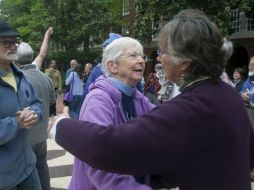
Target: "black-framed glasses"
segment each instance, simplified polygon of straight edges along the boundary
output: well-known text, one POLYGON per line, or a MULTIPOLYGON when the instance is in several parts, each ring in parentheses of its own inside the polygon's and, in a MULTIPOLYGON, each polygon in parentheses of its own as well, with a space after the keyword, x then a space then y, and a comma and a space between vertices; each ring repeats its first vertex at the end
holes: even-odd
POLYGON ((17 45, 17 41, 13 40, 15 41, 7 40, 2 40, 4 41, 0 41, 0 45, 1 44, 6 48, 11 48, 9 47, 16 46, 17 45))
POLYGON ((148 59, 148 57, 146 55, 135 52, 131 53, 128 53, 120 55, 122 56, 126 55, 126 56, 136 60, 140 57, 146 62, 148 59))

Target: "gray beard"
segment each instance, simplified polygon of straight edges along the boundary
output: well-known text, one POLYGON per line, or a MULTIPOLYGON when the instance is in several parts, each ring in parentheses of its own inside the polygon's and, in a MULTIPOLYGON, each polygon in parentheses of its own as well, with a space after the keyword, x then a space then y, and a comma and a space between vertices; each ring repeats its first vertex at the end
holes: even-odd
POLYGON ((248 74, 249 77, 254 76, 254 71, 249 71, 248 74))

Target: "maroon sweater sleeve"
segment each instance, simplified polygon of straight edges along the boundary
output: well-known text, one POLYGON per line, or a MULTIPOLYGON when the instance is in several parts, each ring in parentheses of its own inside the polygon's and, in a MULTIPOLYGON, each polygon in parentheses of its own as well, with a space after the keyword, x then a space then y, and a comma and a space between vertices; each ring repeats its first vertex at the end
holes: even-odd
POLYGON ((104 170, 113 172, 137 175, 150 174, 155 174, 167 172, 171 168, 173 169, 178 161, 184 156, 185 150, 188 146, 188 129, 179 127, 179 125, 184 126, 184 122, 188 119, 188 114, 184 114, 185 120, 177 113, 176 109, 173 109, 171 117, 167 109, 168 105, 164 104, 150 113, 132 120, 124 124, 120 127, 104 127, 91 123, 83 121, 77 121, 69 119, 64 119, 59 122, 57 126, 56 142, 68 151, 78 158, 86 162, 93 167, 104 170), (176 125, 172 123, 174 120, 169 121, 168 117, 174 118, 181 122, 176 125), (179 141, 179 135, 183 140, 179 141), (171 132, 169 132, 169 124, 171 132), (160 164, 153 164, 158 162, 160 164))

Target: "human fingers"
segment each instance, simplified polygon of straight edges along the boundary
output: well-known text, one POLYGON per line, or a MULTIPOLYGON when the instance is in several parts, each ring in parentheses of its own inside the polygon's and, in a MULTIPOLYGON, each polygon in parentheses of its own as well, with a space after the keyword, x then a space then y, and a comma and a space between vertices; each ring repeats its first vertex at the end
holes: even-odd
POLYGON ((63 115, 64 115, 68 117, 70 117, 69 114, 69 107, 67 106, 66 105, 63 109, 63 115))
POLYGON ((24 122, 28 122, 32 121, 37 122, 38 118, 37 114, 36 114, 33 112, 29 112, 28 114, 27 112, 25 119, 24 117, 24 122))

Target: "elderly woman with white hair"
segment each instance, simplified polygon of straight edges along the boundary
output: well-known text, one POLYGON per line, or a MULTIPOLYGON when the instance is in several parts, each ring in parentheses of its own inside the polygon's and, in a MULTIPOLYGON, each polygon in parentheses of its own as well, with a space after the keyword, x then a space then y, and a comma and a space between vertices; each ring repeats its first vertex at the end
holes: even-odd
MULTIPOLYGON (((102 69, 105 75, 99 77, 94 84, 90 86, 89 92, 84 101, 80 113, 79 120, 88 121, 102 125, 121 124, 135 117, 151 111, 154 106, 150 103, 148 99, 141 94, 136 88, 137 83, 141 81, 142 79, 145 68, 145 62, 143 58, 143 46, 136 40, 128 37, 124 37, 114 40, 104 51, 102 61, 102 69)), ((76 158, 75 159, 73 169, 72 178, 69 186, 69 190, 104 190, 109 189, 120 190, 124 189, 129 190, 137 189, 142 190, 148 190, 152 189, 148 185, 148 177, 135 177, 128 175, 115 174, 92 168, 92 167, 76 158)), ((107 147, 110 149, 114 147, 107 147)))

